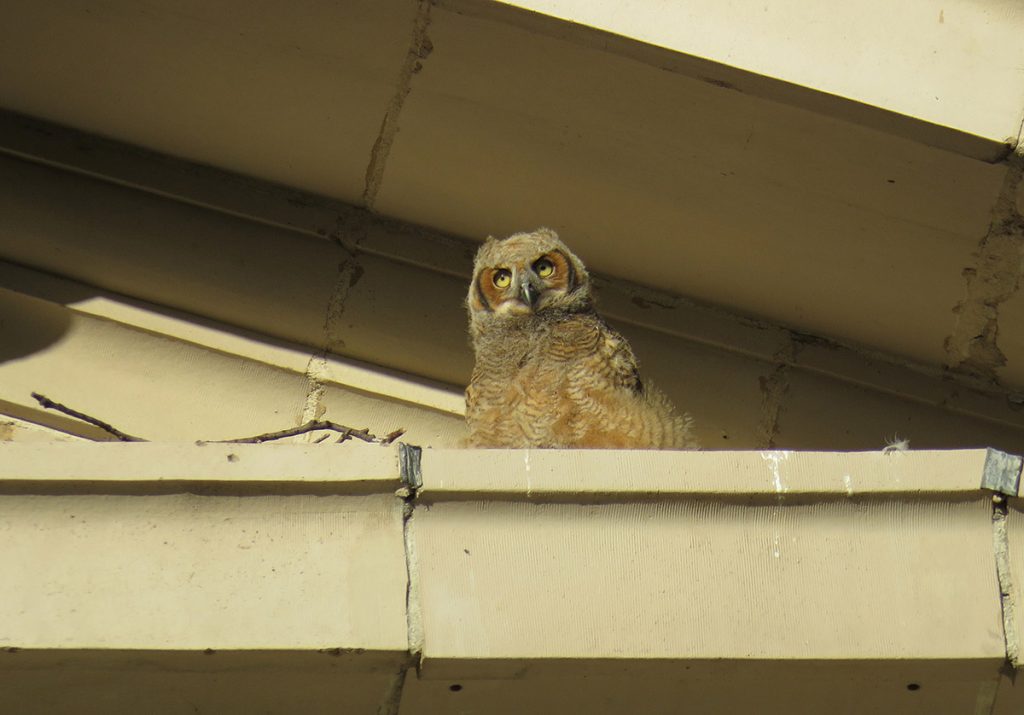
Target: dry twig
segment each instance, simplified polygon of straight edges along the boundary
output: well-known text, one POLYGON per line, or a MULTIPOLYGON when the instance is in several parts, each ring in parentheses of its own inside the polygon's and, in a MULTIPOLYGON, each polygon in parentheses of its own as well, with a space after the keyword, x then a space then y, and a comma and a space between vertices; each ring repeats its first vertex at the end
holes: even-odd
MULTIPOLYGON (((326 420, 311 420, 300 426, 243 438, 224 440, 210 440, 209 443, 255 444, 322 430, 340 433, 338 443, 353 439, 358 439, 365 442, 385 445, 390 444, 404 433, 404 429, 398 429, 382 437, 371 434, 367 428, 357 429, 326 420)), ((147 442, 148 440, 125 433, 106 422, 53 401, 41 394, 33 392, 32 396, 43 408, 51 409, 93 425, 110 434, 120 441, 127 442, 147 442)), ((328 435, 324 435, 316 443, 322 442, 328 435)))
POLYGON ((368 428, 356 429, 326 420, 311 420, 301 425, 296 427, 258 435, 251 437, 212 441, 219 443, 257 443, 289 437, 315 431, 326 430, 337 432, 341 435, 337 441, 342 442, 354 438, 370 443, 389 444, 404 433, 404 429, 397 430, 383 437, 378 437, 370 433, 368 428))
POLYGON ((53 401, 40 393, 32 392, 31 395, 43 408, 51 409, 93 425, 112 435, 120 441, 127 442, 144 442, 148 440, 127 434, 100 420, 53 401))

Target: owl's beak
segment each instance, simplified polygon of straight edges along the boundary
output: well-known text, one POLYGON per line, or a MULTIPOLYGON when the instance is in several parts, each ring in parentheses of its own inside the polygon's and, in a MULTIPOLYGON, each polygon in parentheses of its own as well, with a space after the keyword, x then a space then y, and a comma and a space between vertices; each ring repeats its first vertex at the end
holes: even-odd
POLYGON ((523 302, 527 305, 533 307, 535 304, 540 294, 538 288, 533 285, 529 278, 526 278, 522 280, 520 287, 520 292, 523 302))

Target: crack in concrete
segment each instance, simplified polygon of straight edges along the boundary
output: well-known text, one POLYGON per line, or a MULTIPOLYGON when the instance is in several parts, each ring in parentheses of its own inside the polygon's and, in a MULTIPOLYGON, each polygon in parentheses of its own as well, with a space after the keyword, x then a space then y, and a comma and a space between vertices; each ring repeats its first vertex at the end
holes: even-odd
POLYGON ((424 636, 418 579, 418 564, 412 532, 412 522, 414 511, 415 488, 410 488, 410 495, 405 500, 403 515, 403 535, 405 550, 407 577, 406 605, 408 644, 410 654, 417 665, 423 653, 424 641, 424 636))
POLYGON ((403 486, 395 494, 403 499, 403 532, 404 552, 407 578, 406 587, 406 610, 408 648, 411 660, 418 665, 422 656, 424 636, 418 577, 418 563, 412 531, 416 496, 422 485, 422 448, 404 443, 398 443, 399 469, 403 486))
POLYGON ((980 240, 972 265, 963 270, 966 297, 953 308, 955 319, 952 334, 945 339, 946 365, 950 369, 984 379, 998 385, 997 369, 1005 365, 1008 360, 998 346, 1000 305, 1012 297, 1020 287, 1024 270, 1024 219, 1017 207, 1017 193, 1024 179, 1024 155, 1018 151, 1007 162, 1008 166, 1002 187, 992 212, 992 219, 987 234, 980 240))
POLYGON ((412 38, 397 80, 397 88, 385 112, 378 136, 372 148, 370 158, 365 175, 365 184, 362 200, 364 206, 372 212, 382 182, 388 156, 399 129, 398 121, 405 101, 411 89, 412 77, 422 70, 426 59, 432 51, 433 47, 427 33, 431 20, 430 14, 431 0, 420 0, 413 26, 412 38))
POLYGON ((1007 663, 1014 669, 1021 667, 1021 654, 1016 621, 1016 590, 1013 582, 1009 551, 1009 543, 1007 522, 1008 514, 1007 498, 997 493, 993 498, 993 539, 996 569, 999 591, 1007 663))
MULTIPOLYGON (((330 378, 328 355, 345 347, 341 325, 341 320, 350 291, 362 277, 364 270, 358 263, 354 254, 349 253, 338 265, 337 277, 325 313, 323 328, 323 344, 320 350, 310 355, 304 374, 307 387, 299 424, 322 418, 326 411, 326 406, 323 401, 326 391, 326 385, 330 378)), ((310 441, 315 437, 314 433, 306 433, 305 440, 310 441)))

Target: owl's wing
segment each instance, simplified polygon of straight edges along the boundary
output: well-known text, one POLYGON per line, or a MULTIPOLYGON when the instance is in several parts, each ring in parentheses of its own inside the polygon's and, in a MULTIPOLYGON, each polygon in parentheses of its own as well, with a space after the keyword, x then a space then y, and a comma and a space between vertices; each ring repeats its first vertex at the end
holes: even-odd
POLYGON ((601 336, 598 351, 611 372, 610 377, 613 384, 638 394, 643 393, 643 385, 639 373, 639 368, 635 357, 627 341, 620 334, 605 323, 603 319, 598 318, 601 336))
POLYGON ((465 398, 467 415, 473 414, 476 409, 479 391, 477 386, 481 376, 479 366, 474 368, 471 377, 470 382, 465 391, 465 398))

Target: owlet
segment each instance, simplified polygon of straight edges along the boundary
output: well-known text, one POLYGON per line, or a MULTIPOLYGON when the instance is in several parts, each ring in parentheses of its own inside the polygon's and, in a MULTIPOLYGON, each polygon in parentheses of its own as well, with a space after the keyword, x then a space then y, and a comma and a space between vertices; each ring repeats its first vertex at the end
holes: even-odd
POLYGON ((466 446, 498 448, 694 448, 689 417, 676 414, 666 396, 641 381, 636 360, 628 343, 595 312, 589 275, 583 264, 551 230, 542 228, 530 233, 518 233, 500 241, 490 237, 478 251, 467 301, 470 332, 476 360, 466 397, 469 434, 466 446))

